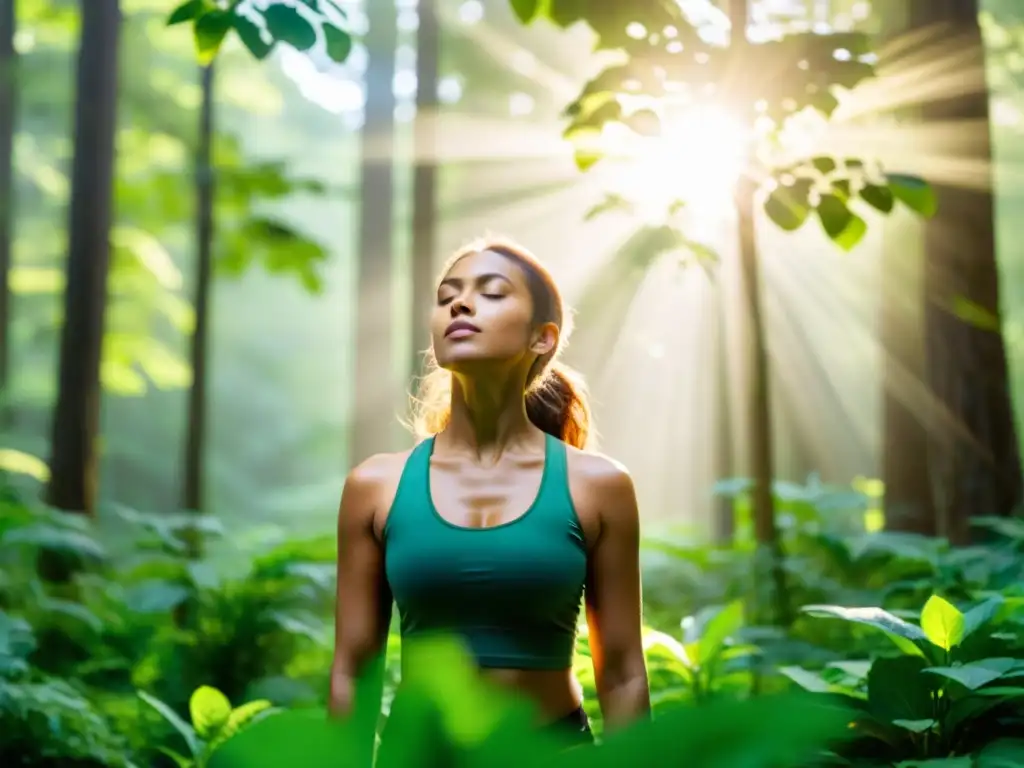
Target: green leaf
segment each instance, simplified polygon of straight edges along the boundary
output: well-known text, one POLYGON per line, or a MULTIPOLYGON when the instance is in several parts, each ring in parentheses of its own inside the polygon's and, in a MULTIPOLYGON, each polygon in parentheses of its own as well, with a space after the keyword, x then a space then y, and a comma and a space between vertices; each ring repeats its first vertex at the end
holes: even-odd
POLYGON ((527 25, 529 24, 541 15, 546 3, 541 0, 510 0, 511 7, 517 18, 522 24, 527 25))
POLYGON ((169 758, 180 768, 192 768, 194 765, 194 761, 186 757, 175 751, 163 746, 158 746, 157 750, 169 758))
POLYGON ((840 687, 829 682, 816 672, 796 666, 784 666, 778 668, 778 672, 805 690, 814 693, 829 693, 842 691, 840 687))
POLYGON ((868 183, 858 192, 861 198, 872 207, 881 212, 887 214, 893 210, 895 202, 895 197, 891 189, 887 186, 882 186, 868 183))
POLYGON ((259 699, 244 704, 232 710, 228 718, 209 745, 210 752, 216 749, 235 736, 248 726, 256 722, 258 718, 271 712, 273 705, 269 700, 259 699))
POLYGON ((937 725, 937 721, 933 719, 913 720, 904 720, 899 719, 892 721, 892 724, 914 733, 922 733, 932 729, 937 725))
POLYGON ((1000 595, 996 595, 987 599, 978 605, 970 609, 964 613, 964 623, 963 638, 965 639, 993 619, 1004 603, 1004 598, 1000 595))
POLYGON ((821 194, 819 203, 816 210, 825 232, 830 239, 845 250, 850 250, 862 240, 867 231, 866 222, 850 210, 846 203, 837 195, 829 193, 821 194))
POLYGON ((325 41, 326 51, 331 60, 339 64, 345 62, 350 54, 353 46, 353 42, 351 37, 347 32, 332 24, 326 22, 321 26, 325 41))
POLYGON ((938 201, 934 189, 925 181, 918 177, 900 174, 887 174, 886 178, 890 189, 895 197, 917 213, 927 218, 933 217, 937 213, 938 201))
POLYGON ((828 175, 837 169, 837 163, 832 157, 824 156, 820 156, 812 159, 810 164, 822 175, 828 175))
POLYGON ((978 753, 974 764, 975 768, 1020 768, 1024 763, 1024 739, 1004 738, 988 744, 978 753))
POLYGON ((932 695, 936 687, 934 679, 922 674, 928 663, 922 658, 915 656, 900 656, 892 658, 881 657, 875 660, 867 676, 868 704, 869 711, 880 719, 891 723, 897 720, 916 721, 931 719, 933 715, 932 695))
POLYGON ((915 643, 928 640, 926 636, 920 628, 903 620, 880 608, 875 607, 857 608, 823 605, 808 605, 801 610, 809 615, 824 618, 836 618, 877 628, 885 632, 905 654, 923 657, 924 653, 915 643))
POLYGON ((928 639, 935 645, 947 651, 958 645, 964 637, 965 627, 964 615, 954 606, 944 599, 934 594, 927 602, 922 610, 921 617, 921 627, 928 639))
POLYGON ((971 326, 980 330, 995 333, 1001 332, 1002 324, 998 315, 985 307, 962 296, 953 296, 950 310, 954 316, 971 326))
POLYGON ((197 757, 200 752, 200 745, 193 727, 187 723, 172 709, 165 703, 153 696, 143 691, 138 691, 137 695, 145 702, 159 713, 184 739, 193 757, 197 757))
POLYGON ((631 214, 634 210, 634 206, 628 199, 621 195, 614 193, 607 193, 603 199, 589 209, 584 216, 584 221, 589 221, 608 212, 619 211, 631 214))
POLYGON ((585 172, 602 159, 605 155, 597 150, 580 148, 575 150, 574 155, 574 159, 578 169, 585 172))
POLYGON ((227 33, 232 27, 234 14, 224 10, 216 9, 207 12, 196 20, 194 27, 195 46, 200 63, 204 65, 210 64, 214 59, 227 33))
POLYGON ((315 28, 294 7, 281 4, 275 4, 268 7, 263 13, 269 31, 275 40, 289 44, 298 51, 307 51, 315 45, 317 37, 315 28))
POLYGON ((811 181, 806 179, 797 179, 793 185, 779 185, 769 194, 764 203, 764 209, 770 220, 783 230, 789 232, 796 231, 804 224, 810 213, 809 193, 813 185, 811 181))
POLYGON ((193 692, 189 702, 190 715, 197 735, 204 739, 211 739, 228 720, 232 711, 231 703, 221 691, 209 686, 201 686, 193 692))
POLYGON ((743 625, 743 602, 738 600, 727 605, 712 618, 707 623, 698 642, 698 664, 703 667, 717 655, 729 637, 736 633, 743 625))
POLYGON ((0 448, 0 472, 26 475, 42 483, 48 482, 50 475, 50 471, 46 462, 33 455, 11 448, 0 448))
MULTIPOLYGON (((359 748, 360 743, 368 740, 354 726, 352 718, 342 721, 333 720, 321 709, 285 710, 272 717, 266 717, 252 724, 214 750, 208 762, 209 768, 276 768, 287 765, 294 765, 303 768, 333 768, 339 765, 370 765, 352 757, 366 751, 359 748)), ((403 740, 409 735, 402 732, 399 738, 403 740)), ((369 739, 372 744, 373 737, 371 732, 369 739)))
POLYGON ((928 667, 925 671, 957 682, 969 690, 973 691, 999 679, 1019 665, 1018 660, 1011 658, 990 658, 951 667, 928 667))
POLYGON ((271 53, 274 47, 274 41, 267 42, 260 27, 249 19, 236 13, 233 15, 232 24, 239 38, 252 55, 258 60, 262 61, 271 53))
POLYGON ((171 26, 183 23, 195 19, 209 7, 207 0, 185 0, 172 11, 167 21, 167 25, 171 26))

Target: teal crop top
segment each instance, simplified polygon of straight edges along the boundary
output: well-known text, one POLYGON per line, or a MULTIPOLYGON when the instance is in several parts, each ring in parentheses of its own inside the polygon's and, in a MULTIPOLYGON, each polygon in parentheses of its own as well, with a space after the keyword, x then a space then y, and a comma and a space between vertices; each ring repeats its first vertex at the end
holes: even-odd
POLYGON ((584 535, 569 492, 565 443, 546 434, 545 460, 539 492, 526 513, 513 521, 490 528, 464 528, 444 520, 434 507, 430 491, 429 470, 434 438, 419 443, 408 458, 383 533, 386 578, 399 611, 403 639, 425 633, 451 632, 465 641, 480 667, 519 669, 565 669, 571 666, 587 567, 584 535))

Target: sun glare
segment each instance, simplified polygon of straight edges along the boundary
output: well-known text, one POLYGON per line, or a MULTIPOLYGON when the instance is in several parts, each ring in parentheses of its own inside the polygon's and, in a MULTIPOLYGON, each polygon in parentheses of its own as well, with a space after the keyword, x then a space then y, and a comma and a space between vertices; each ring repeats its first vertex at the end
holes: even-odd
POLYGON ((675 121, 666 123, 659 137, 641 139, 621 173, 623 194, 639 203, 640 207, 651 216, 663 215, 675 201, 684 201, 687 208, 720 212, 729 205, 734 184, 744 170, 751 139, 750 130, 725 110, 714 106, 695 108, 675 121))

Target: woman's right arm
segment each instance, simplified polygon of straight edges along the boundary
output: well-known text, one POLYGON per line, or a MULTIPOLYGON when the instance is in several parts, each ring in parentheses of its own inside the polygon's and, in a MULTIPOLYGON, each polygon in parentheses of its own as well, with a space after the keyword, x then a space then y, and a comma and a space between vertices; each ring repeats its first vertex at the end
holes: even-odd
MULTIPOLYGON (((340 504, 338 522, 337 587, 335 617, 335 645, 330 684, 330 713, 335 716, 346 716, 355 709, 357 681, 368 671, 368 663, 382 660, 389 628, 392 598, 384 575, 382 547, 374 530, 375 513, 381 500, 383 462, 376 456, 352 470, 345 483, 340 504)), ((374 689, 383 680, 371 683, 374 689)))

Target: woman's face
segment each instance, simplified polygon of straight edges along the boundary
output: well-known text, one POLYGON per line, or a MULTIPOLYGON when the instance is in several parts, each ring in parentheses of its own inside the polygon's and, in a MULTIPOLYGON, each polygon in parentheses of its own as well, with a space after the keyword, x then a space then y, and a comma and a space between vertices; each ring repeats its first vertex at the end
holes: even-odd
POLYGON ((443 368, 454 371, 466 370, 481 362, 505 361, 510 363, 527 362, 531 364, 536 357, 552 350, 557 342, 557 330, 551 322, 539 328, 533 327, 533 304, 526 278, 521 268, 508 258, 488 250, 466 255, 456 261, 439 284, 435 309, 432 315, 431 328, 433 348, 438 364, 443 368))

